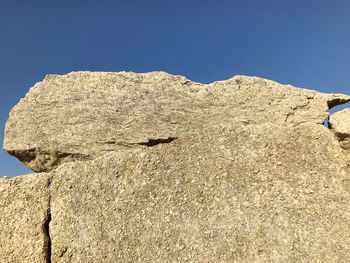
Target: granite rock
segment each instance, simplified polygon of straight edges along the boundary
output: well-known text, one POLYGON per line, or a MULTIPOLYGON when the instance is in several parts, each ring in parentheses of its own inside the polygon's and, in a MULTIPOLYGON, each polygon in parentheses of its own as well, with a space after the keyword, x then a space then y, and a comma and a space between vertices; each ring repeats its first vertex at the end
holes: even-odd
POLYGON ((52 181, 51 198, 52 223, 50 229, 52 240, 52 262, 299 262, 338 262, 350 256, 350 229, 350 179, 346 159, 342 157, 342 150, 331 132, 322 126, 314 124, 301 124, 297 129, 269 124, 262 124, 213 131, 209 134, 188 135, 167 144, 160 144, 153 147, 109 153, 92 161, 68 163, 61 166, 56 170, 52 181))
POLYGON ((61 76, 54 75, 35 85, 11 112, 6 126, 4 148, 38 173, 19 177, 2 179, 0 186, 0 262, 341 262, 350 256, 350 194, 349 149, 343 135, 349 133, 348 110, 333 114, 329 118, 330 129, 322 125, 329 115, 328 108, 350 101, 350 96, 339 94, 325 94, 278 83, 260 78, 239 76, 205 85, 161 72, 139 74, 127 72, 116 73, 76 72, 61 76))
POLYGON ((331 129, 335 134, 338 138, 344 148, 349 149, 350 149, 350 108, 345 109, 330 115, 329 120, 329 124, 331 129))
POLYGON ((0 262, 31 262, 46 263, 49 256, 49 228, 50 216, 49 207, 50 197, 48 187, 50 176, 47 174, 42 174, 36 175, 32 174, 19 177, 11 178, 0 178, 0 262))
POLYGON ((65 75, 48 75, 45 80, 36 84, 20 102, 11 111, 5 130, 4 149, 25 163, 27 167, 37 172, 50 171, 62 163, 77 160, 88 160, 122 148, 156 143, 169 140, 191 133, 196 134, 207 128, 229 125, 248 125, 268 123, 295 126, 307 122, 321 124, 328 115, 327 110, 334 105, 348 101, 350 97, 343 95, 323 94, 313 91, 294 87, 255 77, 236 76, 225 81, 219 81, 206 85, 193 82, 181 76, 175 76, 162 72, 155 72, 139 74, 128 72, 113 73, 95 72, 75 72, 65 75))

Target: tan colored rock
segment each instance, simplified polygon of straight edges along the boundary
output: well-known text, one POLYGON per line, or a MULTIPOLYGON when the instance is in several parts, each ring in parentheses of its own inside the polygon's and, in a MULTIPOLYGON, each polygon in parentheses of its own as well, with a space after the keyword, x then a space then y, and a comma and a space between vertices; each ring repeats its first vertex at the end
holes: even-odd
POLYGON ((321 122, 328 116, 328 108, 349 101, 349 96, 338 94, 325 94, 283 85, 264 79, 240 76, 206 85, 194 83, 182 77, 159 72, 141 74, 131 73, 99 73, 78 72, 60 76, 50 76, 33 87, 27 95, 12 111, 6 126, 4 148, 34 170, 52 172, 3 180, 0 186, 0 262, 249 262, 341 262, 350 257, 350 189, 349 152, 338 134, 348 126, 344 121, 347 115, 334 114, 330 118, 331 129, 324 127, 321 122))
POLYGON ((296 128, 267 124, 262 124, 215 131, 182 137, 168 144, 162 144, 149 148, 127 150, 108 154, 93 161, 78 162, 63 165, 56 170, 52 183, 51 214, 52 262, 299 262, 338 262, 350 256, 350 205, 350 176, 338 142, 330 131, 321 125, 303 124, 296 128))
POLYGON ((350 109, 348 108, 346 109, 345 109, 330 115, 329 120, 330 127, 332 130, 334 132, 341 142, 342 146, 347 149, 350 149, 350 109))
POLYGON ((239 125, 270 123, 295 126, 305 122, 322 123, 328 115, 327 111, 329 107, 350 100, 350 96, 321 94, 315 91, 299 89, 256 77, 237 76, 225 81, 219 81, 206 85, 193 82, 181 76, 173 76, 163 72, 156 72, 139 74, 128 72, 113 73, 91 72, 75 72, 65 75, 48 75, 43 82, 37 83, 11 112, 5 130, 4 149, 17 157, 31 169, 38 172, 51 170, 61 163, 69 161, 91 159, 109 152, 134 145, 152 143, 156 140, 168 140, 191 133, 195 134, 209 127, 220 127, 229 124, 239 125))
POLYGON ((0 178, 0 262, 5 263, 22 263, 29 262, 46 263, 49 256, 49 240, 48 225, 50 220, 49 211, 49 197, 48 188, 49 178, 47 174, 34 175, 32 174, 14 178, 0 178))

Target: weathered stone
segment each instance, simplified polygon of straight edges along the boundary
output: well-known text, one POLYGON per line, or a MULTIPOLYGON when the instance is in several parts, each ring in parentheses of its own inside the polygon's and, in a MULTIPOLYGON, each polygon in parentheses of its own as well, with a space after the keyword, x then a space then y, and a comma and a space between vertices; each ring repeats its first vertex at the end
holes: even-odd
POLYGON ((313 91, 286 86, 264 79, 240 76, 206 85, 194 83, 184 78, 159 72, 142 74, 130 73, 98 73, 78 72, 62 76, 50 76, 34 87, 12 111, 6 126, 4 148, 36 171, 52 171, 48 173, 3 180, 0 186, 0 262, 244 262, 340 262, 350 257, 350 192, 349 151, 340 134, 348 132, 346 111, 330 116, 331 130, 322 125, 330 107, 349 101, 349 96, 338 94, 324 94, 313 91))
POLYGON ((347 149, 350 149, 350 109, 348 108, 330 115, 329 120, 330 127, 339 139, 343 147, 347 149))
POLYGON ((297 261, 314 262, 334 262, 350 257, 350 228, 350 176, 338 142, 330 131, 321 125, 303 124, 295 128, 266 124, 219 130, 182 137, 168 144, 162 144, 149 148, 127 150, 109 154, 92 161, 65 164, 56 170, 52 183, 51 214, 52 262, 251 262, 293 262, 297 261))
POLYGON ((207 85, 195 83, 181 76, 173 76, 163 72, 156 72, 140 74, 127 72, 115 73, 87 72, 75 72, 65 75, 48 75, 43 82, 37 83, 12 111, 6 125, 4 145, 5 150, 17 157, 31 169, 38 172, 51 170, 61 163, 74 160, 87 160, 121 148, 147 143, 151 140, 166 140, 192 133, 197 133, 208 127, 219 127, 228 124, 240 125, 270 123, 295 126, 305 122, 322 123, 328 115, 328 108, 339 103, 349 101, 350 97, 344 95, 322 94, 315 91, 294 88, 271 81, 254 77, 237 76, 225 81, 220 81, 207 85))
POLYGON ((49 256, 49 245, 48 226, 50 218, 49 211, 49 197, 48 188, 49 178, 48 174, 34 175, 32 174, 14 178, 0 178, 0 262, 6 263, 11 262, 15 263, 20 262, 42 262, 46 263, 49 256))

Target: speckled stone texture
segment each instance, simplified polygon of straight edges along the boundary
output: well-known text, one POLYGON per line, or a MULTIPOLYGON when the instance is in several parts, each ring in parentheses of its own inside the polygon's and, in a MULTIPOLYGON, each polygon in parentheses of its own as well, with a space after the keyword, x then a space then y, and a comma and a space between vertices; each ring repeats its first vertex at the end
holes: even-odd
POLYGON ((343 148, 350 149, 350 109, 346 107, 346 109, 340 111, 333 114, 329 117, 329 124, 331 129, 335 134, 338 138, 343 148))
POLYGON ((42 174, 36 175, 32 174, 14 178, 0 178, 0 262, 9 262, 13 263, 26 262, 47 262, 49 242, 48 232, 49 216, 49 189, 48 191, 49 178, 49 174, 42 174))
POLYGON ((206 128, 221 127, 231 123, 237 126, 269 123, 294 126, 307 122, 321 124, 327 116, 328 107, 335 103, 348 101, 350 97, 342 95, 329 95, 278 84, 272 81, 254 77, 237 76, 225 81, 220 81, 207 85, 195 83, 181 76, 175 76, 162 72, 156 72, 140 74, 127 72, 115 73, 87 72, 75 72, 63 76, 55 75, 48 75, 44 81, 36 84, 11 112, 5 130, 4 149, 21 160, 31 169, 38 172, 52 170, 61 163, 77 160, 88 160, 125 147, 148 142, 153 139, 165 140, 191 133, 197 134, 206 128))
POLYGON ((10 179, 2 179, 0 186, 0 262, 335 262, 345 262, 350 256, 350 191, 349 152, 339 132, 347 129, 348 113, 337 113, 330 117, 330 130, 323 125, 330 107, 349 101, 349 96, 338 94, 325 94, 283 85, 264 79, 240 76, 206 85, 194 83, 181 76, 173 76, 162 72, 144 73, 106 73, 76 72, 61 76, 50 76, 30 90, 26 97, 12 110, 6 128, 4 148, 35 171, 44 172, 10 179))

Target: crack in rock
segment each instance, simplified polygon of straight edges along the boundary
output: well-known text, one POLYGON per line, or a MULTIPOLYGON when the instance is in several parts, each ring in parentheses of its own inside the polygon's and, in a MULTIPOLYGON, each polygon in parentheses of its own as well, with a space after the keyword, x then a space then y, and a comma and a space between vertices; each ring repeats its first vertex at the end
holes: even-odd
POLYGON ((163 144, 170 143, 178 138, 176 137, 170 137, 166 138, 162 138, 150 139, 149 140, 145 142, 140 142, 134 143, 132 144, 136 144, 144 146, 151 147, 155 146, 159 144, 163 144))
POLYGON ((52 181, 52 179, 48 177, 47 186, 49 190, 48 207, 43 225, 44 243, 44 253, 46 258, 46 262, 49 263, 53 262, 52 261, 51 259, 52 255, 52 243, 50 233, 50 224, 52 219, 51 212, 51 196, 50 189, 52 181))
POLYGON ((49 226, 52 218, 51 217, 51 213, 49 209, 44 223, 43 226, 44 237, 45 243, 44 249, 46 257, 46 261, 47 263, 51 263, 52 248, 52 244, 50 234, 50 228, 49 226))
POLYGON ((338 98, 332 98, 334 99, 329 99, 327 102, 328 108, 331 109, 335 107, 346 103, 350 101, 350 99, 338 98))
POLYGON ((141 146, 152 147, 161 144, 165 144, 170 143, 173 141, 177 139, 177 137, 168 136, 170 137, 156 138, 151 138, 147 140, 143 141, 133 142, 118 142, 115 140, 107 140, 102 142, 103 144, 107 144, 123 146, 125 147, 136 146, 140 145, 141 146))
POLYGON ((349 258, 349 252, 346 248, 350 219, 348 161, 335 136, 350 149, 350 111, 330 115, 329 131, 320 125, 328 114, 328 109, 350 101, 350 96, 338 94, 322 94, 253 77, 240 76, 206 85, 194 83, 183 78, 162 73, 96 73, 81 72, 60 76, 52 76, 36 86, 13 110, 6 127, 4 148, 36 172, 52 171, 48 174, 34 174, 15 179, 5 179, 6 183, 0 183, 0 239, 0 262, 37 262, 39 257, 45 262, 61 261, 72 262, 125 262, 172 261, 183 262, 189 259, 198 262, 237 261, 248 262, 306 258, 310 262, 336 258, 349 258), (298 235, 285 238, 286 229, 298 235), (178 138, 182 138, 173 144, 160 146, 171 143, 178 138), (70 165, 61 165, 67 162, 75 162, 70 165))

